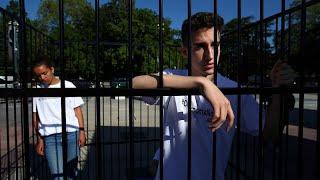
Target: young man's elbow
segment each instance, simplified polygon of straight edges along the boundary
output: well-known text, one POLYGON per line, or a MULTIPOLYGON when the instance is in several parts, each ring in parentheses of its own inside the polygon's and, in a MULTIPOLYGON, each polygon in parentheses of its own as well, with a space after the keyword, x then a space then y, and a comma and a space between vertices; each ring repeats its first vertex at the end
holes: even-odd
POLYGON ((157 80, 151 75, 140 75, 142 76, 137 76, 132 79, 132 88, 135 89, 152 89, 157 88, 157 80))
POLYGON ((141 77, 137 76, 133 78, 132 81, 132 88, 134 89, 138 89, 139 87, 139 78, 141 77))

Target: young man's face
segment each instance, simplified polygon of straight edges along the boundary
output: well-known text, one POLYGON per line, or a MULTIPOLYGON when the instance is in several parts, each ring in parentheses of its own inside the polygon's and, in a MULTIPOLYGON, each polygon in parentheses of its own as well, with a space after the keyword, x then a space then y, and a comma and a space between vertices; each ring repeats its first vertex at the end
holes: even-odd
POLYGON ((49 68, 48 66, 44 65, 39 65, 41 66, 37 66, 33 68, 33 70, 37 78, 40 82, 45 84, 50 85, 54 77, 54 69, 53 67, 49 68))
MULTIPOLYGON (((220 44, 218 47, 218 52, 214 52, 214 28, 202 28, 192 33, 192 45, 191 49, 192 73, 193 76, 202 76, 210 78, 213 78, 215 57, 214 53, 218 53, 217 56, 217 64, 219 59, 220 53, 220 44)), ((183 46, 182 53, 187 57, 188 52, 188 48, 183 46)), ((218 35, 217 39, 219 45, 220 39, 220 34, 218 31, 218 35)))

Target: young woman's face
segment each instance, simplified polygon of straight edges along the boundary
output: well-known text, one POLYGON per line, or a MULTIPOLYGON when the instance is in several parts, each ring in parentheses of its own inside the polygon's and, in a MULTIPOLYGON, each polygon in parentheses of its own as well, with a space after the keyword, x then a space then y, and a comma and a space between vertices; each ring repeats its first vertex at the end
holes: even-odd
POLYGON ((42 65, 34 67, 33 71, 35 74, 37 78, 40 82, 45 84, 50 85, 54 77, 54 68, 52 67, 50 68, 46 65, 42 65))

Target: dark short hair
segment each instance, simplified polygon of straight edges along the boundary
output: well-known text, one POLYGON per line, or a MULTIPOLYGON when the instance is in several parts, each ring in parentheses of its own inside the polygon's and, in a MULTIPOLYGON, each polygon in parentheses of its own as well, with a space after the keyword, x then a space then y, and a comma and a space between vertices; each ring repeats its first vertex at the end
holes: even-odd
MULTIPOLYGON (((191 16, 191 33, 203 28, 212 28, 214 25, 214 14, 209 12, 200 12, 191 16)), ((188 19, 185 19, 182 25, 181 31, 181 35, 183 46, 188 46, 188 34, 189 28, 188 23, 188 19)), ((216 27, 217 25, 217 30, 221 32, 224 22, 223 18, 221 16, 217 15, 217 22, 216 27)))
POLYGON ((53 63, 47 55, 38 55, 36 58, 36 60, 33 64, 33 68, 43 65, 44 65, 50 68, 54 66, 54 64, 53 63))

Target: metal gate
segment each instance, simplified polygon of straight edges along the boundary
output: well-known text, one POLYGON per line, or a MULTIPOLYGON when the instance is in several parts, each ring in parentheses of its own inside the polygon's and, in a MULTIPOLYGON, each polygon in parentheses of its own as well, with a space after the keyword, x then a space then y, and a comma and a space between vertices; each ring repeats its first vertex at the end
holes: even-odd
MULTIPOLYGON (((134 1, 126 0, 128 33, 126 42, 110 42, 106 39, 101 39, 100 0, 94 0, 94 38, 85 40, 70 40, 65 35, 64 0, 59 0, 58 6, 59 18, 58 25, 59 33, 57 39, 50 37, 26 21, 25 0, 19 0, 19 15, 10 13, 0 6, 0 44, 0 76, 3 77, 0 92, 0 104, 1 118, 0 123, 1 179, 48 179, 50 176, 45 159, 36 155, 34 148, 36 141, 36 135, 31 126, 32 108, 32 97, 62 97, 62 105, 66 97, 82 96, 86 102, 82 109, 84 113, 87 138, 86 146, 81 151, 78 166, 80 179, 153 179, 147 172, 154 153, 159 148, 163 158, 163 105, 147 105, 141 100, 141 96, 160 96, 160 103, 163 96, 194 95, 201 93, 198 89, 186 90, 162 88, 164 83, 160 79, 160 88, 151 90, 142 90, 132 89, 131 79, 136 75, 135 67, 147 64, 150 68, 144 71, 148 73, 160 72, 161 77, 164 67, 183 69, 186 65, 191 71, 191 56, 186 64, 179 54, 179 46, 164 43, 163 0, 158 0, 158 44, 134 44, 133 39, 133 21, 134 1), (78 87, 76 91, 68 88, 54 89, 34 89, 34 81, 31 70, 31 64, 39 51, 56 60, 60 80, 72 80, 78 87), (115 49, 122 49, 126 58, 122 63, 109 61, 103 57, 117 56, 115 49), (79 64, 85 64, 85 68, 92 68, 86 80, 71 70, 82 68, 79 64), (108 80, 104 80, 101 71, 107 71, 99 66, 105 62, 111 67, 108 80), (134 56, 137 51, 143 55, 145 62, 136 62, 134 56), (168 52, 169 56, 164 58, 164 51, 168 52)), ((313 21, 309 19, 308 8, 320 8, 319 0, 302 1, 294 7, 286 8, 286 1, 281 0, 281 11, 269 17, 264 17, 264 1, 260 0, 260 18, 257 22, 243 25, 241 20, 242 16, 241 0, 237 0, 237 21, 233 31, 223 32, 222 37, 224 42, 221 63, 218 68, 226 76, 238 82, 238 88, 221 88, 225 94, 253 94, 260 103, 260 128, 259 135, 254 137, 240 131, 240 121, 236 122, 238 126, 225 176, 226 179, 319 179, 320 148, 319 143, 320 119, 320 80, 318 67, 316 68, 320 45, 320 19, 313 21), (281 118, 286 124, 284 130, 279 132, 281 139, 278 145, 269 145, 264 143, 262 137, 262 110, 266 105, 266 98, 273 94, 287 95, 292 93, 295 100, 294 109, 289 111, 284 98, 281 102, 281 118), (299 77, 292 87, 271 88, 267 74, 277 59, 285 60, 299 72, 299 77)), ((188 146, 188 179, 191 179, 191 146, 188 146)), ((186 0, 189 20, 192 14, 192 0, 186 0)), ((218 13, 218 0, 213 0, 214 13, 218 13)), ((163 161, 160 157, 159 171, 163 175, 163 161)), ((65 128, 65 114, 62 114, 62 127, 65 128)), ((188 141, 190 145, 192 132, 188 130, 188 141)), ((215 157, 212 162, 215 170, 215 157)), ((66 136, 63 140, 65 150, 66 136)), ((64 167, 67 162, 64 155, 64 167)), ((191 113, 191 102, 188 106, 191 113)))

